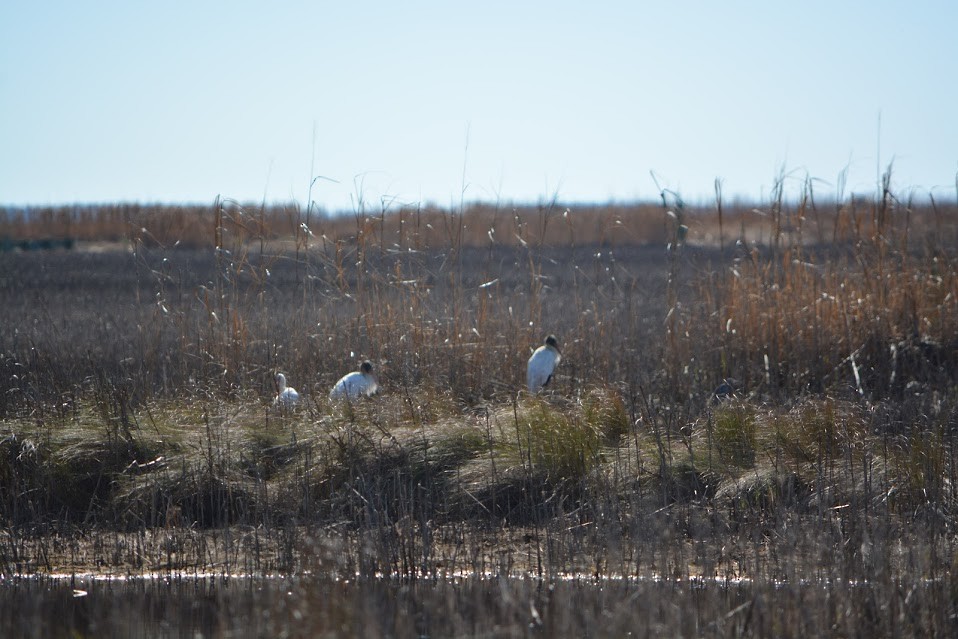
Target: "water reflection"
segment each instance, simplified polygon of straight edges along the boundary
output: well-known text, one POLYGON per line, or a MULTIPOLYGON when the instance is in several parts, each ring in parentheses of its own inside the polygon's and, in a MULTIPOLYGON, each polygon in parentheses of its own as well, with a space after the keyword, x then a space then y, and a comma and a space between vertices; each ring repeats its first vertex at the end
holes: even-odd
MULTIPOLYGON (((764 634, 799 636, 834 634, 835 630, 879 630, 907 618, 910 603, 890 597, 882 584, 789 585, 768 583, 607 580, 600 582, 572 579, 549 583, 534 579, 475 577, 407 582, 385 579, 346 581, 313 577, 279 578, 196 577, 101 579, 88 576, 69 579, 17 578, 0 581, 0 627, 12 631, 4 636, 41 637, 104 637, 373 636, 379 637, 518 636, 538 635, 556 637, 654 635, 678 636, 764 634)), ((945 583, 912 584, 922 592, 915 602, 943 597, 948 593, 945 583)), ((936 625, 924 606, 911 611, 911 619, 922 621, 922 630, 936 625)))

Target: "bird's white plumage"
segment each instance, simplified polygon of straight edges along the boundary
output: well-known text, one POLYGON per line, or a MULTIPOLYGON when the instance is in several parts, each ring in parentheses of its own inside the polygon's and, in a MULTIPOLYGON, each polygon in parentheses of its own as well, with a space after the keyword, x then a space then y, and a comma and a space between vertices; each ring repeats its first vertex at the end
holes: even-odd
POLYGON ((291 408, 298 403, 300 397, 295 388, 288 386, 285 375, 279 372, 275 378, 277 389, 277 394, 273 401, 274 407, 286 409, 291 408))
POLYGON ((377 392, 378 388, 378 384, 372 372, 372 364, 368 361, 363 363, 360 371, 356 371, 349 373, 336 382, 331 391, 329 397, 334 400, 339 399, 353 400, 363 396, 370 396, 377 392))
POLYGON ((542 346, 538 347, 529 359, 527 367, 527 386, 530 392, 536 393, 549 383, 555 369, 561 358, 555 337, 550 335, 542 346))

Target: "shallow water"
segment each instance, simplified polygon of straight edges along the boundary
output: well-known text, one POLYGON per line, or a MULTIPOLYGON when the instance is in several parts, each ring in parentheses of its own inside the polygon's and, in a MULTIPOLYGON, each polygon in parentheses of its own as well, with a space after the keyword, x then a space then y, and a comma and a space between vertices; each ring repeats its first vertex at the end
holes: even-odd
MULTIPOLYGON (((622 606, 644 594, 661 599, 688 596, 693 589, 672 584, 609 582, 602 584, 572 580, 549 584, 533 579, 465 578, 409 582, 384 579, 349 581, 308 578, 176 577, 108 579, 83 575, 76 578, 19 578, 3 582, 0 597, 4 603, 0 627, 14 629, 16 636, 114 636, 137 637, 171 636, 212 637, 235 636, 522 636, 530 633, 560 636, 602 635, 616 627, 623 630, 632 614, 622 612, 622 606), (618 608, 615 624, 600 630, 597 623, 618 608)), ((745 595, 734 587, 721 592, 732 604, 745 595)))
POLYGON ((106 578, 89 575, 72 577, 19 577, 0 581, 0 626, 8 637, 247 637, 353 636, 364 637, 531 636, 566 637, 599 636, 735 636, 746 635, 803 636, 894 631, 901 636, 921 636, 925 631, 945 630, 946 619, 933 616, 934 606, 948 600, 947 584, 934 582, 903 584, 758 584, 745 581, 706 581, 561 579, 547 582, 531 578, 466 577, 411 582, 389 579, 338 580, 319 577, 277 577, 169 576, 106 578))

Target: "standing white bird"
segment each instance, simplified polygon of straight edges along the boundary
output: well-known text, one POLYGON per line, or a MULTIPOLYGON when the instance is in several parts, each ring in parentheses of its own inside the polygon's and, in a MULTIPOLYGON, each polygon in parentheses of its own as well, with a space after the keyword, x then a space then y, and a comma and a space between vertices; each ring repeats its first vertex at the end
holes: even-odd
POLYGON ((274 407, 282 409, 289 409, 299 402, 300 396, 296 389, 287 385, 286 376, 282 373, 277 373, 275 379, 277 390, 277 394, 273 402, 274 407))
POLYGON ((536 349, 529 359, 527 367, 527 385, 530 392, 537 393, 549 383, 555 369, 561 358, 556 337, 550 334, 545 340, 544 344, 536 349))
POLYGON ((356 399, 362 395, 370 396, 378 391, 378 384, 372 372, 373 368, 372 363, 367 360, 362 363, 359 371, 352 372, 342 377, 333 387, 329 396, 331 400, 342 399, 352 400, 356 399))

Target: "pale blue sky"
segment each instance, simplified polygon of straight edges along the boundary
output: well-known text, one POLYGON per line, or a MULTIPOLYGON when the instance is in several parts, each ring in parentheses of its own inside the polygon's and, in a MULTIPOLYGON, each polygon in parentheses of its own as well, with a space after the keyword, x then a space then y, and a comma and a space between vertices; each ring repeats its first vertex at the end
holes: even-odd
POLYGON ((0 5, 0 204, 138 201, 209 203, 218 195, 243 201, 306 201, 311 172, 337 180, 316 182, 312 199, 326 209, 352 209, 359 193, 375 209, 382 201, 456 204, 465 185, 465 199, 533 202, 557 196, 565 202, 650 199, 657 195, 650 171, 689 200, 711 197, 715 177, 723 180, 725 194, 757 199, 767 195, 779 170, 820 179, 819 193, 834 193, 838 173, 848 166, 848 191, 873 192, 877 168, 895 159, 895 187, 954 198, 958 156, 958 3, 952 0, 752 2, 330 2, 94 2, 9 0, 0 5))

